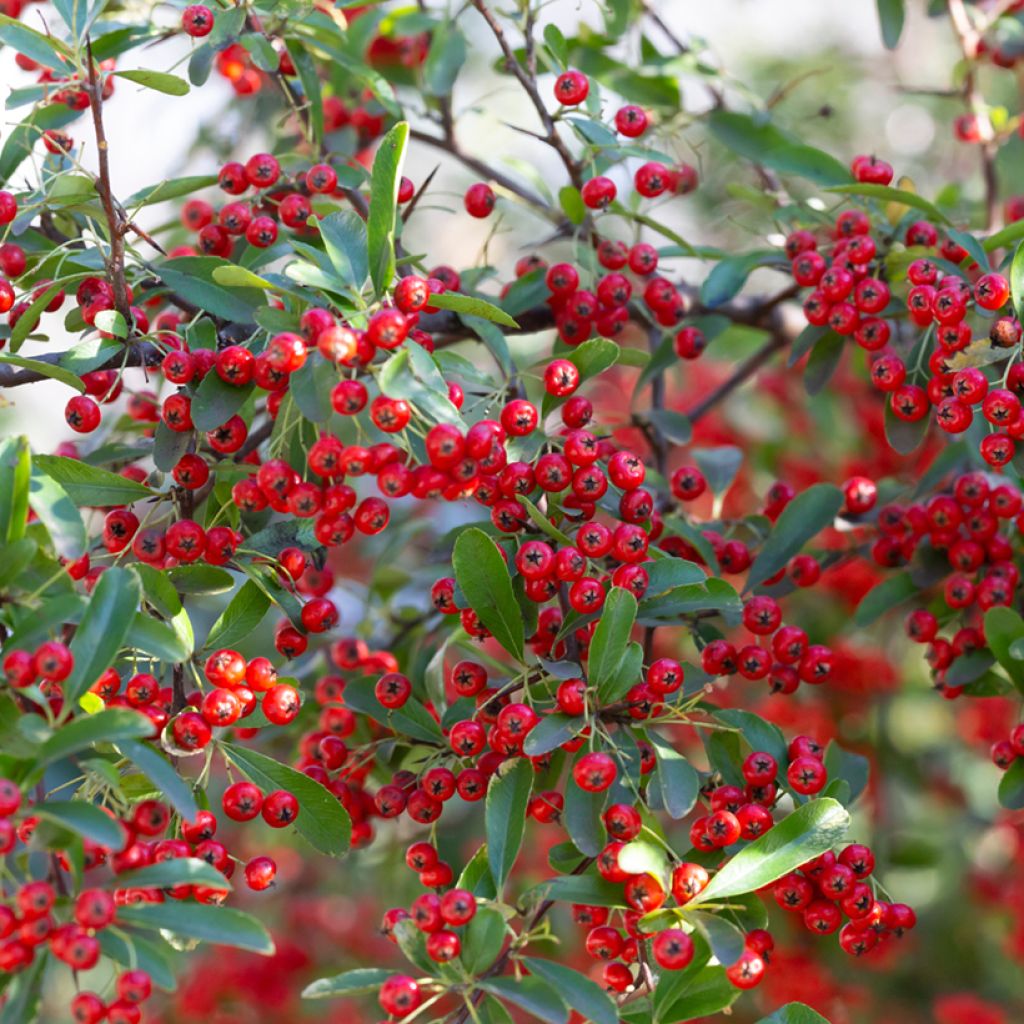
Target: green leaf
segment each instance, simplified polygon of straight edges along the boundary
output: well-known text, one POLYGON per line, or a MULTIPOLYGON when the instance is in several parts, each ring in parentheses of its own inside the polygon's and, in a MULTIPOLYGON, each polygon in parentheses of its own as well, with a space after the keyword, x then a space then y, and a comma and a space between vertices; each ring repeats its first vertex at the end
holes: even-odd
POLYGON ((594 1024, 618 1024, 618 1012, 615 1004, 601 987, 584 975, 558 962, 526 956, 523 961, 532 975, 542 978, 558 991, 569 1005, 594 1024))
POLYGON ((198 808, 190 786, 178 773, 174 767, 158 752, 150 747, 131 738, 122 738, 115 743, 118 749, 126 758, 130 759, 186 822, 194 822, 198 814, 198 808))
POLYGON ((1013 657, 1010 650, 1013 643, 1024 636, 1024 619, 1013 609, 1002 606, 995 606, 986 611, 984 619, 984 634, 987 644, 993 655, 1018 690, 1024 694, 1024 663, 1013 657))
POLYGON ((482 623, 502 646, 520 662, 523 658, 523 618, 516 600, 508 568, 495 542, 479 528, 473 527, 463 531, 456 540, 453 552, 453 564, 457 585, 482 623))
POLYGON ((690 452, 713 493, 720 496, 725 494, 732 485, 742 465, 743 453, 737 446, 725 445, 712 448, 695 448, 690 452))
POLYGON ((57 481, 36 469, 29 482, 29 504, 46 528, 57 554, 65 558, 77 559, 85 552, 88 542, 81 514, 65 489, 57 481))
POLYGON ((479 908, 465 931, 461 955, 461 961, 469 974, 475 976, 480 974, 492 965, 500 954, 506 937, 507 931, 504 919, 499 911, 489 908, 479 908))
POLYGON ((5 15, 0 15, 0 41, 22 54, 49 68, 63 71, 69 62, 73 61, 73 56, 69 47, 53 35, 41 33, 27 25, 5 15))
POLYGON ((28 439, 22 436, 0 439, 0 541, 11 542, 19 541, 25 536, 30 498, 32 460, 28 439))
POLYGON ((561 713, 554 713, 545 716, 529 733, 524 741, 523 750, 530 757, 540 756, 555 749, 571 739, 586 725, 586 720, 580 716, 572 716, 561 713))
POLYGON ((591 643, 587 669, 589 685, 596 688, 600 700, 604 703, 604 692, 615 678, 616 672, 626 653, 632 629, 636 618, 638 605, 635 596, 628 590, 621 587, 612 587, 607 597, 591 643))
MULTIPOLYGON (((722 966, 702 966, 699 970, 680 972, 684 976, 673 987, 674 999, 655 1017, 655 1021, 676 1024, 718 1013, 728 1007, 739 997, 740 993, 729 981, 722 966)), ((663 974, 659 980, 659 987, 669 981, 676 981, 672 976, 663 974)))
POLYGON ((0 363, 18 366, 24 369, 29 370, 65 384, 83 394, 86 388, 79 376, 58 364, 6 353, 0 353, 0 363))
POLYGON ((442 293, 431 294, 430 305, 439 309, 445 309, 471 316, 512 328, 517 328, 518 324, 508 313, 486 300, 476 297, 454 292, 447 291, 442 293))
POLYGON ((665 810, 671 818, 678 820, 686 816, 694 806, 700 789, 700 776, 685 757, 664 737, 652 730, 647 737, 654 749, 657 763, 657 781, 665 810))
POLYGON ((844 749, 833 740, 828 746, 825 758, 825 764, 830 782, 836 780, 845 781, 850 788, 850 794, 848 803, 852 803, 866 789, 870 772, 870 763, 866 757, 844 749))
POLYGON ((158 203, 193 195, 199 191, 217 184, 217 175, 191 175, 163 181, 135 192, 124 201, 124 206, 128 209, 152 205, 158 203))
POLYGON ((293 794, 299 802, 300 812, 295 822, 295 828, 317 851, 330 856, 341 857, 349 853, 351 836, 351 821, 347 812, 338 799, 320 783, 306 775, 263 754, 231 744, 221 743, 221 750, 249 779, 267 792, 281 788, 293 794))
POLYGON ((332 977, 321 978, 306 986, 301 994, 304 999, 320 999, 344 996, 348 998, 377 991, 395 972, 378 968, 357 968, 332 977))
POLYGON ((908 455, 917 449, 923 442, 928 432, 931 420, 927 415, 915 421, 906 421, 896 416, 888 402, 885 403, 884 424, 886 438, 891 448, 902 455, 908 455))
POLYGON ((447 385, 433 357, 415 342, 408 342, 383 364, 378 379, 378 384, 383 394, 393 398, 403 398, 411 402, 429 419, 459 425, 463 424, 461 415, 448 396, 447 385))
POLYGON ((84 801, 47 801, 36 806, 33 810, 33 814, 60 827, 75 833, 112 851, 119 851, 125 844, 126 832, 119 822, 98 807, 84 801))
POLYGON ((339 277, 360 290, 368 277, 367 230, 366 224, 354 211, 346 210, 333 213, 315 223, 318 227, 329 259, 339 277))
POLYGON ((186 658, 190 656, 194 647, 194 637, 190 619, 172 582, 166 574, 142 562, 134 567, 142 582, 146 600, 166 621, 187 651, 186 658))
POLYGON ((39 752, 39 764, 48 764, 62 759, 83 750, 92 749, 96 744, 108 742, 116 744, 124 740, 131 740, 150 735, 153 731, 153 724, 146 716, 133 710, 116 708, 101 711, 96 714, 79 717, 63 725, 44 742, 39 752))
POLYGON ((226 383, 215 371, 207 373, 198 387, 192 401, 191 415, 196 428, 202 431, 211 431, 224 424, 241 409, 252 391, 252 386, 237 386, 226 383))
POLYGON ((833 331, 826 333, 814 344, 804 370, 803 383, 808 394, 812 396, 819 394, 832 377, 839 366, 845 347, 844 337, 833 331))
POLYGON ((144 653, 164 662, 178 664, 188 661, 193 651, 193 646, 170 625, 140 612, 133 619, 124 642, 124 646, 144 653))
POLYGON ((188 94, 190 90, 188 82, 174 75, 147 69, 134 69, 114 72, 117 76, 167 95, 180 96, 188 94))
POLYGON ((345 702, 351 709, 365 714, 407 739, 414 739, 437 745, 443 738, 440 728, 421 702, 414 697, 409 699, 402 708, 395 710, 385 709, 376 698, 374 691, 374 679, 351 680, 345 688, 345 702))
POLYGON ((1020 242, 1014 254, 1010 268, 1010 282, 1013 307, 1019 320, 1024 314, 1024 242, 1020 242))
MULTIPOLYGON (((762 1018, 757 1024, 829 1024, 828 1020, 805 1004, 794 1002, 785 1005, 767 1017, 762 1018)), ((888 0, 879 0, 880 11, 888 0)), ((896 44, 886 42, 890 48, 896 44)), ((889 0, 890 5, 893 0, 889 0)))
POLYGON ((518 1007, 547 1024, 565 1024, 568 1017, 568 1010, 558 993, 550 984, 538 977, 532 976, 525 976, 519 979, 512 977, 495 977, 479 984, 486 991, 518 1007))
POLYGON ((244 324, 254 323, 254 311, 265 304, 263 292, 257 289, 229 287, 215 283, 212 275, 216 269, 233 265, 228 260, 211 256, 185 256, 165 260, 156 266, 156 272, 167 287, 175 293, 211 315, 244 324))
POLYGON ((465 37, 455 24, 454 20, 444 19, 434 30, 427 57, 422 67, 423 81, 427 94, 438 97, 449 96, 458 74, 466 60, 467 50, 465 37))
POLYGON ((36 455, 33 460, 35 467, 59 484, 77 506, 102 508, 128 504, 151 496, 155 493, 144 485, 115 473, 69 457, 49 455, 36 455))
POLYGON ((232 908, 200 904, 169 901, 164 903, 137 904, 119 907, 117 913, 117 923, 147 929, 157 929, 200 941, 242 949, 268 956, 275 952, 274 942, 263 924, 251 915, 232 908))
POLYGON ((118 888, 161 889, 185 884, 202 885, 227 890, 232 888, 231 884, 224 874, 204 860, 196 857, 166 859, 138 869, 119 873, 112 877, 109 884, 118 888))
POLYGON ((202 565, 179 565, 170 569, 167 575, 177 591, 183 594, 214 594, 226 592, 234 586, 234 577, 227 571, 218 567, 202 565))
POLYGON ((140 935, 132 934, 115 929, 108 928, 100 931, 97 935, 101 949, 105 956, 127 968, 137 968, 147 971, 155 985, 169 992, 176 990, 176 980, 173 968, 167 957, 168 946, 162 939, 157 943, 144 938, 140 935))
POLYGON ((408 122, 399 121, 386 134, 379 145, 374 160, 371 176, 369 211, 367 221, 367 233, 370 274, 377 296, 382 295, 391 285, 396 266, 395 247, 396 209, 402 169, 409 132, 408 122))
POLYGON ((647 421, 659 431, 669 441, 675 444, 682 445, 689 444, 692 438, 692 425, 690 421, 684 414, 670 410, 662 409, 652 409, 645 413, 647 421))
POLYGON ((587 215, 586 208, 582 200, 580 191, 572 185, 565 185, 560 189, 558 194, 559 204, 566 216, 573 225, 579 225, 583 223, 587 215))
POLYGON ((581 380, 591 379, 613 366, 620 358, 622 351, 616 343, 607 338, 592 338, 573 348, 567 354, 567 358, 576 366, 580 373, 581 380))
MULTIPOLYGON (((601 816, 607 799, 607 792, 588 792, 571 781, 566 785, 565 796, 565 805, 561 818, 563 826, 577 849, 587 856, 594 857, 601 851, 607 839, 601 816)), ((586 747, 576 755, 576 761, 584 756, 586 752, 586 747)))
POLYGON ((779 764, 785 764, 788 759, 787 743, 782 732, 777 726, 754 713, 741 709, 722 709, 714 711, 714 717, 723 724, 731 728, 738 729, 753 751, 765 752, 771 754, 779 764))
POLYGON ((1019 810, 1024 809, 1024 758, 1017 758, 1003 774, 999 781, 998 792, 998 799, 1001 806, 1011 810, 1019 810))
POLYGON ((704 306, 712 309, 729 301, 739 293, 751 273, 758 267, 774 264, 785 266, 785 260, 779 250, 760 250, 728 256, 719 261, 713 268, 701 287, 701 300, 704 306))
POLYGON ((861 598, 853 617, 853 624, 859 627, 868 626, 888 611, 919 593, 920 589, 913 581, 908 572, 901 572, 885 579, 876 585, 861 598))
POLYGON ((894 187, 868 183, 859 183, 828 188, 826 191, 840 194, 873 198, 883 202, 889 202, 912 207, 924 212, 929 219, 945 225, 951 224, 950 220, 932 203, 916 193, 894 187))
POLYGON ((843 496, 839 488, 829 484, 815 484, 790 501, 777 520, 773 529, 754 562, 747 579, 747 589, 753 588, 785 567, 791 557, 797 554, 807 542, 833 523, 843 504, 843 496))
POLYGON ((532 889, 529 894, 539 899, 551 899, 559 902, 572 903, 580 903, 599 906, 616 907, 626 906, 622 886, 606 881, 594 872, 587 874, 558 876, 541 883, 532 889))
POLYGON ((903 30, 905 13, 905 0, 876 0, 883 42, 886 48, 891 50, 896 48, 903 30))
POLYGON ((489 866, 500 893, 515 863, 524 835, 526 811, 533 783, 533 767, 528 759, 518 758, 502 772, 493 776, 489 784, 485 802, 485 823, 489 866))
POLYGON ((91 595, 86 610, 71 642, 70 648, 74 658, 74 667, 63 685, 65 700, 72 704, 112 665, 132 626, 142 595, 142 589, 138 577, 127 568, 108 568, 100 577, 91 595))
POLYGON ((194 436, 193 431, 171 431, 162 419, 157 425, 155 433, 153 451, 153 460, 157 468, 166 473, 171 471, 180 459, 188 450, 194 436))
MULTIPOLYGON (((7 182, 12 180, 15 173, 23 161, 29 157, 36 143, 44 131, 60 129, 80 117, 80 112, 58 103, 51 103, 37 108, 15 127, 6 133, 6 139, 0 152, 0 182, 7 182)), ((30 314, 25 314, 24 319, 29 319, 30 314)), ((32 324, 27 323, 26 331, 32 324)), ((12 340, 16 336, 12 332, 12 340)))
POLYGON ((310 53, 300 45, 298 40, 285 38, 285 45, 295 67, 306 98, 313 145, 319 150, 324 136, 324 118, 321 85, 316 64, 310 53))
POLYGON ((266 290, 275 290, 277 286, 270 281, 245 267, 235 265, 217 266, 212 272, 212 280, 218 284, 228 287, 247 288, 256 288, 266 290))
POLYGON ((263 620, 272 603, 268 595, 253 580, 248 580, 240 588, 214 623, 204 645, 204 649, 223 648, 234 648, 257 628, 263 620))
POLYGON ((835 800, 824 798, 807 802, 736 854, 712 879, 706 888, 687 905, 694 908, 701 903, 714 902, 760 889, 837 845, 846 833, 850 819, 848 812, 835 800))
POLYGON ((725 110, 715 110, 708 117, 708 127, 718 141, 739 155, 784 174, 792 174, 805 177, 819 185, 838 185, 850 182, 850 172, 838 160, 819 150, 791 139, 762 116, 756 116, 725 110))
POLYGON ((1024 235, 1024 219, 1012 223, 1001 230, 994 233, 982 241, 982 246, 985 252, 990 253, 1020 240, 1024 235))

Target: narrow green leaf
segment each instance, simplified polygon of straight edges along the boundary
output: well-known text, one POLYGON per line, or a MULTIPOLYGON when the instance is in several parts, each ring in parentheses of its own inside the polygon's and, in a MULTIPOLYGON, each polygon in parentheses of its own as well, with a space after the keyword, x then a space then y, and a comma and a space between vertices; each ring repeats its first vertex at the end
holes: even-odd
POLYGON ((905 0, 876 0, 880 24, 882 39, 886 48, 891 50, 896 48, 903 30, 905 15, 905 0))
POLYGON ((773 529, 754 562, 748 575, 747 588, 752 588, 785 567, 791 557, 798 553, 807 542, 833 523, 843 504, 842 492, 832 484, 815 484, 800 494, 787 505, 777 520, 773 529))
POLYGON ((569 1005, 595 1024, 618 1024, 618 1012, 614 1003, 603 989, 584 975, 560 963, 533 957, 525 957, 524 962, 531 974, 543 979, 559 992, 569 1005))
POLYGON ((271 605, 270 597, 253 580, 247 580, 233 597, 211 628, 204 645, 204 649, 234 648, 260 625, 271 605))
POLYGON ((115 473, 69 457, 49 455, 36 455, 33 460, 35 466, 60 485, 77 506, 101 508, 128 504, 151 496, 155 493, 144 485, 115 473))
POLYGON ((126 832, 119 822, 93 804, 78 800, 72 801, 47 801, 36 806, 33 810, 33 814, 60 827, 71 831, 112 851, 119 851, 124 845, 126 838, 126 832))
POLYGON ((275 952, 273 939, 262 923, 247 913, 227 907, 169 901, 164 903, 137 904, 119 907, 117 913, 117 923, 147 929, 168 931, 180 936, 219 945, 234 947, 269 956, 275 952))
POLYGON ((489 867, 500 894, 517 858, 524 834, 526 811, 533 783, 533 767, 529 760, 520 757, 491 779, 485 801, 485 821, 489 867))
POLYGON ((740 292, 751 273, 758 267, 775 264, 786 267, 787 262, 779 250, 759 250, 751 252, 727 256, 716 263, 701 287, 701 300, 705 307, 712 309, 729 301, 740 292))
POLYGON ((883 202, 889 202, 909 206, 924 212, 929 219, 945 225, 951 224, 950 220, 932 203, 916 193, 894 187, 868 183, 858 183, 828 188, 827 191, 840 194, 873 198, 883 202))
POLYGON ((78 376, 69 370, 58 364, 7 353, 0 353, 0 363, 18 366, 67 385, 80 393, 84 393, 85 385, 78 376))
POLYGON ((367 232, 370 274, 377 296, 382 295, 391 285, 395 272, 396 261, 395 252, 396 210, 402 169, 409 132, 408 122, 398 121, 381 140, 376 153, 372 170, 367 232))
POLYGON ((182 817, 187 822, 194 822, 198 814, 198 808, 190 786, 178 773, 165 757, 152 748, 131 738, 120 738, 115 744, 120 752, 132 762, 182 817))
POLYGON ((520 661, 523 657, 523 618, 516 600, 508 568, 495 542, 479 528, 472 527, 463 531, 456 540, 453 553, 453 563, 457 584, 473 610, 484 625, 507 651, 520 661))
POLYGON ((664 807, 669 816, 677 820, 682 818, 692 810, 700 790, 700 778, 697 772, 688 761, 666 738, 651 730, 647 737, 654 749, 657 763, 657 780, 664 807))
POLYGON ((462 963, 471 976, 477 976, 491 966, 500 954, 507 934, 507 930, 504 919, 497 910, 484 907, 478 909, 466 930, 461 955, 462 963))
POLYGON ((174 75, 147 69, 134 69, 114 72, 119 77, 167 95, 178 96, 186 95, 190 90, 188 82, 174 75))
POLYGON ((200 885, 227 890, 232 889, 232 885, 224 874, 204 860, 196 857, 167 859, 138 869, 119 873, 111 878, 109 884, 115 888, 160 889, 186 884, 200 885))
POLYGON ((631 592, 621 587, 612 587, 607 597, 591 643, 587 669, 589 684, 597 689, 599 697, 603 700, 602 690, 612 681, 629 645, 629 639, 637 614, 637 600, 631 592))
POLYGON ((299 802, 300 812, 295 822, 295 828, 317 851, 330 856, 341 857, 349 853, 351 836, 351 821, 347 812, 338 799, 319 782, 296 770, 256 751, 223 742, 220 749, 248 778, 266 791, 283 789, 293 794, 299 802))
POLYGON ((559 994, 550 984, 538 977, 526 976, 521 978, 507 977, 495 977, 481 983, 480 987, 527 1012, 547 1024, 566 1024, 569 1012, 559 994))
POLYGON ((518 328, 517 322, 507 313, 489 301, 477 297, 465 295, 457 292, 445 292, 430 295, 430 305, 440 309, 445 309, 471 316, 512 328, 518 328))
POLYGON ((341 279, 361 289, 368 276, 367 229, 365 222, 354 211, 347 210, 333 213, 315 222, 320 232, 329 260, 341 279))
POLYGON ((124 740, 131 740, 150 735, 153 731, 153 724, 145 715, 130 709, 115 708, 101 711, 96 714, 79 717, 65 724, 44 742, 39 752, 40 765, 52 763, 82 750, 91 749, 98 744, 108 742, 117 744, 124 740))
POLYGON ((395 971, 377 968, 357 968, 332 977, 321 978, 307 985, 301 994, 304 999, 316 999, 333 998, 343 996, 347 998, 376 992, 395 971))
POLYGON ((986 611, 984 619, 984 636, 992 654, 1018 690, 1024 694, 1024 662, 1012 657, 1011 648, 1013 643, 1024 636, 1024 619, 1012 608, 1001 606, 995 606, 986 611))
MULTIPOLYGON (((787 1004, 768 1016, 761 1019, 757 1024, 829 1024, 827 1019, 805 1004, 794 1002, 787 1004)), ((879 0, 880 8, 887 0, 879 0)), ((896 42, 886 45, 894 46, 896 42)))
POLYGON ((837 845, 846 833, 850 819, 848 812, 835 800, 825 798, 812 800, 800 807, 734 856, 712 879, 706 888, 687 905, 694 908, 702 903, 714 902, 760 889, 837 845))
POLYGON ((50 477, 37 470, 33 470, 29 485, 29 505, 43 524, 58 554, 68 559, 78 559, 87 548, 87 537, 81 514, 62 486, 50 477))
POLYGON ((141 585, 137 576, 128 569, 114 567, 106 570, 100 577, 90 597, 88 605, 70 645, 75 665, 63 685, 65 700, 72 705, 85 692, 114 661, 132 626, 141 598, 141 585))
POLYGON ((0 541, 13 542, 21 540, 25 536, 30 497, 32 462, 28 439, 22 436, 0 439, 0 541))
POLYGON ((851 177, 847 168, 832 156, 800 142, 791 139, 761 115, 757 116, 724 110, 715 110, 708 117, 708 126, 712 134, 725 146, 740 155, 784 174, 792 174, 805 177, 819 185, 836 185, 848 183, 851 177))

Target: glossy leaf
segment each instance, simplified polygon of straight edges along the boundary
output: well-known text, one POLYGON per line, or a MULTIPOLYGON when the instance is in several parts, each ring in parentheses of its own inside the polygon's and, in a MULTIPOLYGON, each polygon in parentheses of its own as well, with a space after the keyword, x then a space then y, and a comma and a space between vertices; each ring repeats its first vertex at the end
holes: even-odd
POLYGON ((253 916, 233 908, 199 904, 169 901, 164 903, 135 904, 118 908, 118 923, 146 929, 165 930, 186 938, 242 949, 268 956, 274 953, 274 943, 265 926, 253 916))
POLYGON ((532 789, 533 773, 532 766, 528 760, 520 758, 516 760, 503 771, 492 777, 488 787, 485 806, 485 824, 489 867, 500 894, 518 856, 525 830, 526 810, 532 789))
POLYGON ((696 908, 699 904, 714 902, 760 889, 841 842, 849 824, 849 814, 839 803, 830 799, 817 799, 804 804, 730 859, 705 888, 688 906, 696 908))
POLYGON ((518 660, 522 660, 524 624, 506 564, 494 541, 481 530, 475 527, 464 530, 456 540, 453 553, 453 563, 456 581, 467 601, 482 623, 503 647, 518 660))
POLYGON ((408 124, 401 120, 391 128, 381 141, 375 155, 371 177, 369 212, 367 220, 367 233, 369 272, 377 294, 381 294, 389 287, 394 276, 396 263, 395 248, 396 206, 409 130, 408 124))
POLYGON ((282 789, 292 793, 298 801, 300 810, 294 826, 297 832, 319 852, 334 857, 343 857, 349 852, 351 835, 351 819, 338 799, 319 782, 302 773, 262 753, 233 744, 221 743, 221 749, 232 763, 247 777, 267 792, 282 789))

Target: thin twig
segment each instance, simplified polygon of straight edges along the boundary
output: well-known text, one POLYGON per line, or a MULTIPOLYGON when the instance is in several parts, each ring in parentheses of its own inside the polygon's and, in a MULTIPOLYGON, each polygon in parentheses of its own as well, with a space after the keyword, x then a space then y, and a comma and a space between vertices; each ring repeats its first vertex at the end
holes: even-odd
POLYGON ((89 77, 89 85, 84 87, 89 99, 98 153, 98 178, 96 184, 107 223, 110 249, 106 264, 113 292, 115 308, 124 318, 126 324, 130 326, 132 322, 125 271, 124 223, 112 192, 109 159, 109 148, 104 129, 102 113, 103 97, 92 52, 91 39, 87 39, 86 45, 89 77))

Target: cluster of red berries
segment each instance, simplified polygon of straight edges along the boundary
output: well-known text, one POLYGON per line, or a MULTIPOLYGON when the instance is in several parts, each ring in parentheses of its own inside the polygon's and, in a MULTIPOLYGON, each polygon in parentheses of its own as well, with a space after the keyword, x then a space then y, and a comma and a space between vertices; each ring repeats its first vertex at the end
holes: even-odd
MULTIPOLYGON (((852 337, 869 353, 872 385, 887 395, 893 415, 906 422, 921 422, 934 407, 935 422, 947 433, 960 434, 971 426, 976 408, 986 420, 990 430, 979 443, 980 454, 989 465, 1000 468, 1012 459, 1024 431, 1021 397, 1024 393, 1024 369, 1018 364, 1009 368, 1002 386, 993 389, 981 369, 968 365, 957 370, 956 355, 977 340, 967 319, 972 310, 987 321, 986 336, 996 349, 1009 349, 1021 343, 1021 324, 1010 314, 998 315, 1010 302, 1010 284, 1001 274, 984 271, 970 260, 967 250, 950 238, 941 241, 937 229, 926 219, 909 224, 902 239, 908 247, 936 250, 944 261, 964 266, 973 286, 960 273, 943 273, 939 264, 926 255, 912 260, 906 271, 908 286, 903 305, 912 323, 934 336, 935 345, 915 348, 919 356, 912 367, 888 348, 896 306, 888 283, 882 279, 884 253, 872 235, 872 221, 862 210, 844 210, 836 219, 833 234, 825 251, 814 233, 801 228, 786 238, 786 252, 792 263, 792 275, 799 285, 813 289, 803 302, 807 322, 852 337)), ((881 185, 891 180, 892 167, 871 157, 857 156, 852 169, 859 180, 881 185)))
POLYGON ((794 913, 799 913, 807 930, 818 935, 830 935, 838 929, 840 946, 849 955, 860 956, 870 952, 883 942, 900 937, 916 925, 916 916, 911 907, 901 903, 891 903, 877 899, 869 880, 876 862, 871 849, 863 844, 850 844, 837 855, 829 851, 774 883, 772 893, 779 906, 794 913))

